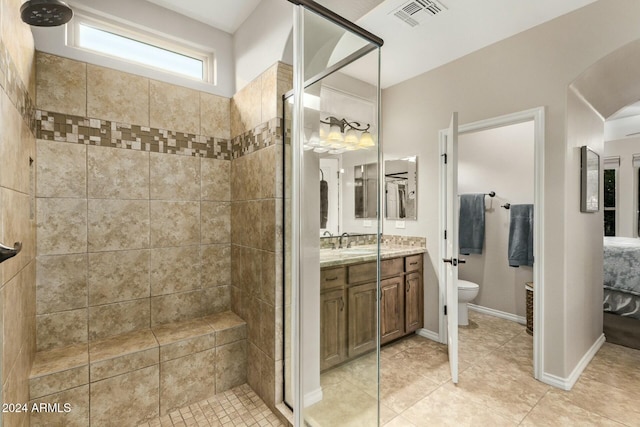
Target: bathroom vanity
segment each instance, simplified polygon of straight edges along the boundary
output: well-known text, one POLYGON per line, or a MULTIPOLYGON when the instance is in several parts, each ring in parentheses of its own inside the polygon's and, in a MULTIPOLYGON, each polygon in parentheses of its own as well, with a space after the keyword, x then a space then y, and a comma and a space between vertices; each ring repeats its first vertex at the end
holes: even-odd
MULTIPOLYGON (((321 327, 321 370, 325 370, 376 348, 377 279, 377 268, 375 249, 364 249, 356 247, 341 251, 321 250, 321 310, 320 315, 321 327)), ((423 326, 423 258, 424 248, 381 249, 380 316, 380 335, 381 345, 414 332, 423 326)))

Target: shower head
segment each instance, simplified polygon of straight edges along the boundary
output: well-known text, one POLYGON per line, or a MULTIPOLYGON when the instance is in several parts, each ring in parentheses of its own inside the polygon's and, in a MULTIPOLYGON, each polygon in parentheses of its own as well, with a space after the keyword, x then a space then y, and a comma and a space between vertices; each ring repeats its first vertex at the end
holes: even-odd
POLYGON ((21 10, 21 17, 24 22, 33 26, 49 27, 63 25, 70 21, 73 16, 73 11, 67 4, 59 0, 29 0, 22 5, 21 10))

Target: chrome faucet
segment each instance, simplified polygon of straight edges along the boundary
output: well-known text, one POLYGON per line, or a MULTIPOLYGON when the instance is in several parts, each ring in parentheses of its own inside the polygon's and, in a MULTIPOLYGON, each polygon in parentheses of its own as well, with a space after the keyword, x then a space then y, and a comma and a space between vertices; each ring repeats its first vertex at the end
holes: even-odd
MULTIPOLYGON (((349 237, 349 235, 347 232, 343 232, 339 239, 339 249, 343 248, 343 246, 342 241, 343 237, 349 237)), ((352 247, 351 246, 351 242, 348 242, 347 247, 348 248, 352 247)))
POLYGON ((323 236, 323 237, 328 235, 329 237, 333 237, 333 235, 329 230, 325 230, 325 231, 322 236, 323 236))

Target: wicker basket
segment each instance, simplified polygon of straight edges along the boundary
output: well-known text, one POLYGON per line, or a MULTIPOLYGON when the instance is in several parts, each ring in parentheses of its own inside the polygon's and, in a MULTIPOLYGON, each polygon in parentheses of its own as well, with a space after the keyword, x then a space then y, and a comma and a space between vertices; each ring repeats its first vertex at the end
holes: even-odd
POLYGON ((525 286, 526 292, 526 332, 531 335, 533 334, 533 282, 527 282, 525 286))

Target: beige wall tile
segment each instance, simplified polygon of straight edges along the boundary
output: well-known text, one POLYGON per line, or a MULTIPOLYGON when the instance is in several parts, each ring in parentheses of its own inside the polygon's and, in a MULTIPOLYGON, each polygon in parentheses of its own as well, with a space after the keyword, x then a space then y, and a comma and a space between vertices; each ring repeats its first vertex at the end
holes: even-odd
POLYGON ((149 80, 143 77, 111 69, 88 64, 87 69, 87 113, 89 117, 125 123, 149 126, 149 80))
POLYGON ((230 139, 230 111, 231 99, 206 93, 200 92, 200 112, 201 116, 200 120, 201 126, 200 134, 212 137, 230 139))
POLYGON ((78 387, 69 389, 62 392, 47 396, 43 398, 31 401, 32 404, 49 403, 59 403, 61 406, 68 402, 73 409, 68 413, 60 412, 55 413, 47 412, 32 412, 30 415, 30 427, 49 427, 53 426, 76 427, 85 427, 89 425, 89 401, 90 395, 89 384, 78 387))
POLYGON ((193 201, 200 200, 200 188, 201 182, 200 161, 197 157, 151 153, 150 156, 150 198, 153 200, 188 200, 193 201))
POLYGON ((87 342, 87 308, 67 311, 41 315, 36 316, 37 330, 37 343, 38 351, 49 350, 49 349, 87 342))
POLYGON ((272 145, 272 146, 259 150, 258 154, 260 155, 260 168, 259 175, 261 179, 260 198, 282 198, 283 189, 282 188, 283 183, 282 178, 283 163, 282 156, 282 145, 272 145))
MULTIPOLYGON (((26 352, 21 351, 13 367, 7 376, 7 378, 2 387, 2 391, 3 403, 15 402, 18 403, 24 403, 28 402, 29 396, 28 381, 30 358, 26 352)), ((28 420, 28 413, 22 412, 3 412, 2 417, 3 426, 23 426, 28 420)))
POLYGON ((90 384, 90 424, 98 426, 110 426, 137 425, 143 422, 159 416, 159 364, 111 378, 90 384))
POLYGON ((178 293, 159 296, 151 297, 151 326, 154 327, 168 323, 182 321, 202 316, 203 311, 203 291, 200 290, 178 293))
POLYGON ((37 236, 38 242, 37 249, 38 255, 49 255, 87 252, 87 201, 80 199, 38 198, 37 203, 37 236))
POLYGON ((36 302, 37 314, 44 314, 87 307, 87 254, 72 254, 70 255, 48 256, 41 256, 37 258, 36 267, 36 278, 37 298, 36 302))
POLYGON ((245 206, 246 211, 245 216, 246 223, 244 225, 245 241, 247 245, 252 248, 261 248, 262 224, 262 201, 257 200, 248 202, 245 206))
POLYGON ((262 301, 261 300, 259 309, 260 317, 259 325, 260 331, 260 338, 258 347, 271 359, 275 360, 275 328, 274 326, 276 321, 275 316, 275 307, 262 301))
POLYGON ((151 215, 151 230, 150 235, 152 248, 183 246, 198 244, 200 243, 200 202, 183 202, 151 201, 150 205, 151 215))
POLYGON ((167 130, 171 130, 195 134, 199 134, 200 130, 200 101, 199 92, 194 90, 165 83, 152 80, 150 82, 150 126, 167 130))
POLYGON ((262 173, 262 150, 260 150, 243 157, 245 158, 246 164, 244 172, 244 177, 241 178, 241 181, 245 187, 245 195, 247 200, 252 200, 262 198, 262 191, 263 179, 268 179, 268 177, 264 177, 262 173))
POLYGON ((88 277, 89 305, 93 306, 149 297, 150 293, 149 269, 150 259, 150 250, 135 250, 133 251, 123 251, 92 253, 88 253, 88 277))
POLYGON ((17 275, 2 288, 3 325, 3 337, 2 358, 1 362, 2 370, 2 382, 4 383, 7 379, 11 369, 19 355, 26 331, 25 325, 22 318, 22 314, 20 309, 22 304, 20 300, 21 295, 22 275, 17 275))
POLYGON ((216 348, 216 393, 220 393, 229 389, 243 384, 247 382, 247 343, 245 339, 237 342, 221 346, 216 348))
POLYGON ((202 268, 201 283, 203 288, 228 285, 231 284, 231 246, 227 244, 221 245, 201 246, 201 270, 202 268))
POLYGON ((149 153, 133 150, 104 147, 89 146, 87 155, 88 189, 89 198, 144 199, 149 199, 149 153))
POLYGON ((0 198, 2 198, 2 222, 4 243, 13 246, 15 242, 22 242, 22 251, 14 257, 3 262, 4 276, 4 280, 9 280, 27 265, 35 254, 35 222, 30 220, 30 197, 26 194, 3 188, 0 191, 0 198))
POLYGON ((278 116, 278 109, 277 105, 281 102, 281 98, 277 97, 278 63, 276 63, 264 72, 261 76, 261 123, 266 122, 278 116))
POLYGON ((36 193, 38 197, 59 197, 86 198, 87 188, 86 146, 62 142, 37 140, 37 175, 36 193))
POLYGON ((201 244, 219 244, 231 242, 231 205, 227 202, 201 202, 201 244))
MULTIPOLYGON (((293 70, 291 65, 280 62, 278 64, 277 96, 277 100, 281 100, 283 95, 289 91, 293 89, 293 70)), ((278 102, 278 117, 283 117, 283 107, 282 102, 278 102)))
POLYGON ((84 365, 43 376, 29 379, 30 399, 35 399, 46 396, 89 383, 89 370, 88 365, 84 365))
POLYGON ((231 201, 242 201, 247 200, 247 187, 245 184, 246 177, 248 173, 247 162, 247 156, 243 156, 239 158, 231 160, 230 183, 231 201))
POLYGON ((91 252, 149 248, 149 202, 132 200, 89 200, 88 207, 89 216, 88 233, 88 248, 91 252))
POLYGON ((24 193, 29 193, 29 157, 35 158, 35 138, 26 130, 21 116, 4 92, 0 90, 0 117, 2 117, 2 132, 0 132, 0 157, 4 166, 0 170, 0 186, 18 191, 24 193))
POLYGON ((3 42, 16 65, 20 79, 28 86, 30 75, 34 66, 34 40, 29 26, 24 24, 20 17, 20 12, 21 0, 3 0, 2 23, 2 38, 3 42))
POLYGON ((91 363, 91 381, 94 382, 120 375, 147 367, 159 364, 159 349, 156 345, 156 347, 122 355, 122 356, 91 363))
POLYGON ((87 81, 86 77, 87 65, 84 63, 44 53, 38 51, 36 63, 36 105, 38 109, 80 116, 87 116, 86 106, 87 102, 87 81))
POLYGON ((231 161, 213 159, 201 158, 201 200, 206 201, 231 201, 230 190, 230 179, 231 161))
POLYGON ((210 397, 215 389, 216 369, 216 350, 212 349, 188 356, 161 363, 160 376, 160 412, 163 416, 174 410, 210 397))
POLYGON ((218 287, 210 288, 203 290, 202 303, 202 315, 207 315, 219 313, 230 310, 231 306, 230 296, 231 286, 220 286, 218 287))
POLYGON ((92 307, 89 308, 89 339, 92 340, 106 338, 149 327, 150 315, 150 307, 148 298, 92 307))
POLYGON ((232 138, 240 135, 249 130, 253 129, 261 123, 262 95, 261 97, 262 83, 261 78, 258 77, 233 96, 231 103, 231 136, 232 138))
POLYGON ((261 249, 269 251, 275 251, 276 227, 276 199, 267 199, 261 201, 261 249))
MULTIPOLYGON (((280 282, 276 282, 276 278, 277 258, 282 263, 282 257, 276 257, 275 252, 263 251, 261 252, 262 258, 262 262, 261 271, 262 277, 259 297, 262 300, 274 306, 282 304, 282 301, 277 301, 276 294, 276 283, 282 283, 280 282)), ((278 295, 282 296, 281 291, 278 295)))
POLYGON ((259 393, 262 387, 262 375, 261 371, 262 367, 260 363, 260 351, 253 343, 247 342, 247 382, 252 389, 259 395, 259 393))
POLYGON ((153 332, 160 344, 160 361, 162 362, 175 359, 206 350, 214 348, 216 344, 216 334, 214 330, 205 320, 197 319, 154 327, 153 332))
POLYGON ((151 284, 151 296, 162 295, 191 290, 200 288, 200 269, 201 265, 200 256, 200 250, 199 246, 184 246, 186 247, 164 248, 158 248, 153 250, 153 255, 151 258, 151 272, 150 276, 151 284))

